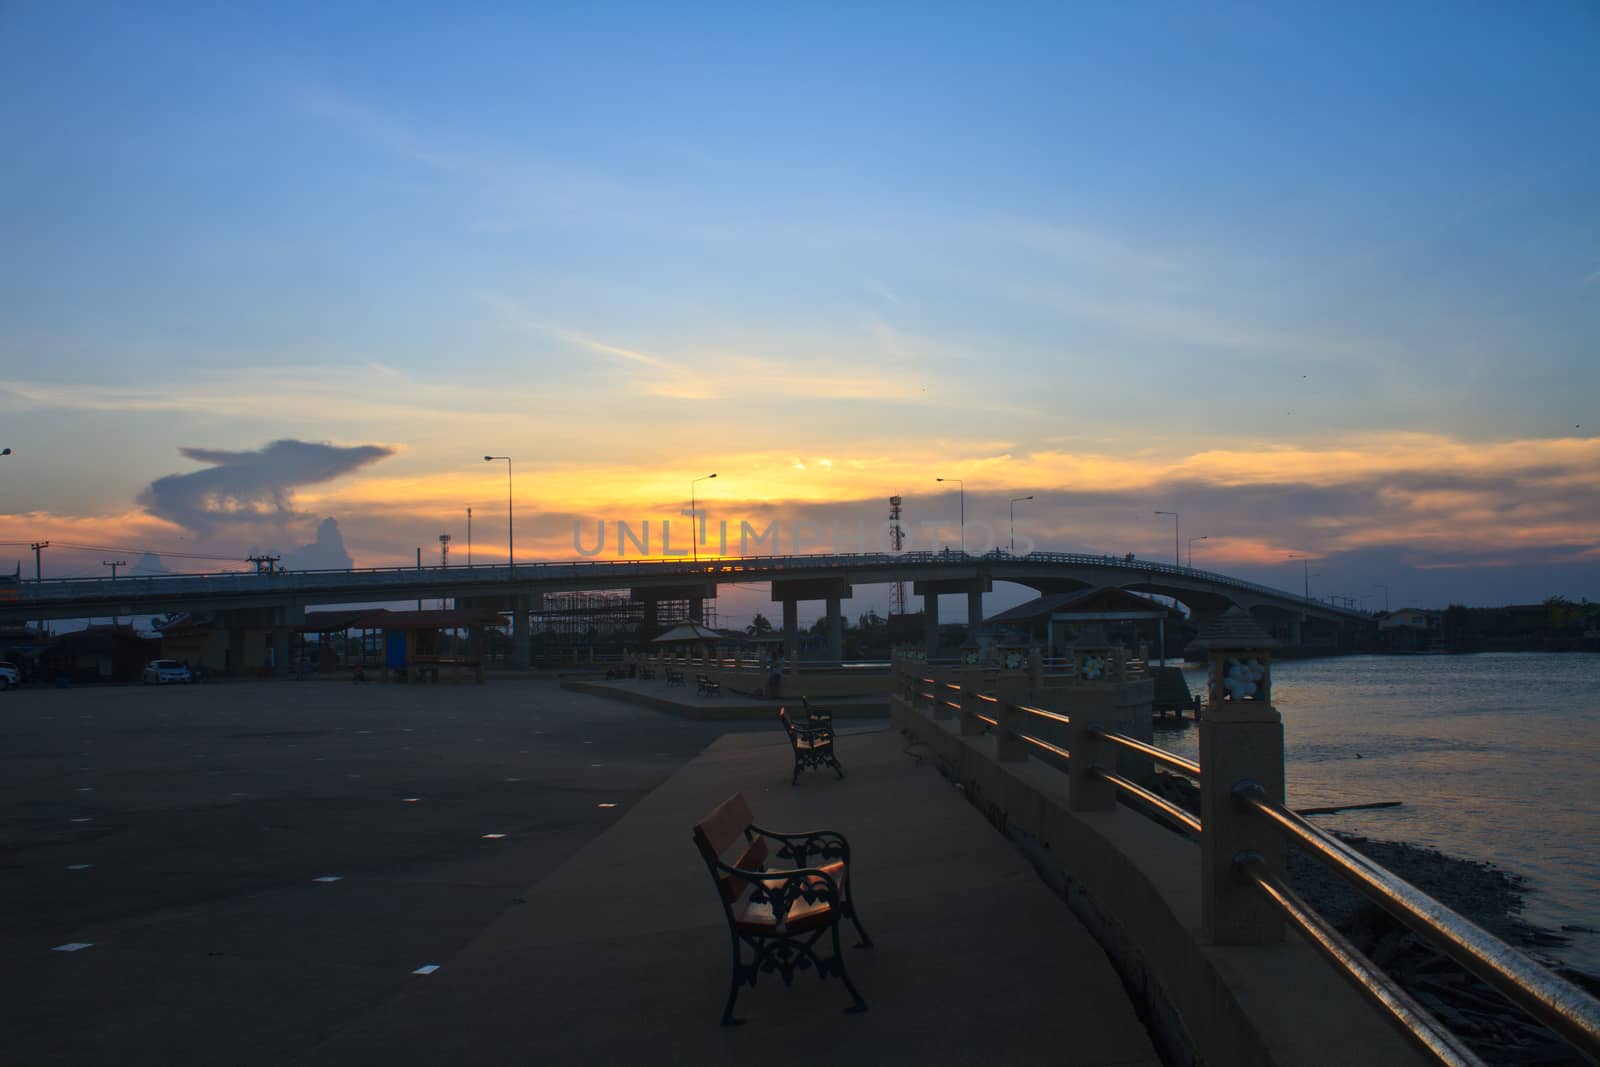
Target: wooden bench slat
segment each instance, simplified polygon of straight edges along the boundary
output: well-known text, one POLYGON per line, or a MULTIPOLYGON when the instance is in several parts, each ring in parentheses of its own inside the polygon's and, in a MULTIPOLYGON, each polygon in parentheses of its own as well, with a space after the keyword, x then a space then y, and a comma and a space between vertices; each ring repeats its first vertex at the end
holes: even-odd
POLYGON ((696 839, 709 846, 710 852, 708 859, 719 859, 734 843, 742 838, 744 829, 754 821, 748 804, 742 794, 735 794, 723 802, 694 828, 696 839))

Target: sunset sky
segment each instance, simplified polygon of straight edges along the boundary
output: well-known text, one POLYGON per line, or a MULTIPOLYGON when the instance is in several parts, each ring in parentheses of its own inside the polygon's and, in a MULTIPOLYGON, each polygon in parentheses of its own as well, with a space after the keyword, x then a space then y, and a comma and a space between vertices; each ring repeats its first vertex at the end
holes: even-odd
MULTIPOLYGON (((0 4, 0 447, 0 561, 32 574, 31 540, 157 551, 168 570, 214 569, 261 548, 301 566, 407 564, 449 532, 462 562, 471 506, 475 562, 505 560, 506 468, 484 454, 514 457, 517 558, 574 558, 573 522, 684 527, 691 479, 712 518, 806 529, 803 548, 832 548, 831 523, 879 525, 898 492, 919 548, 958 544, 956 478, 964 479, 969 549, 1005 545, 1015 496, 1019 546, 1172 559, 1176 510, 1197 565, 1299 591, 1308 555, 1311 592, 1393 607, 1600 598, 1600 11, 1593 3, 978 5, 484 5, 419 13, 402 4, 109 5, 25 2, 0 4)), ((107 574, 100 549, 46 551, 45 576, 107 574)), ((745 621, 762 594, 725 602, 723 621, 745 621)))

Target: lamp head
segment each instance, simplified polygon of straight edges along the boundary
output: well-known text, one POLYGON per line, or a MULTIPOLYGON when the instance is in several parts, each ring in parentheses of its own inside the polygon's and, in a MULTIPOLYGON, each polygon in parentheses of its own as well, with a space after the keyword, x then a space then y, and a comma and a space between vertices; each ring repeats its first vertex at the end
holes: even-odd
POLYGON ((492 461, 494 457, 485 454, 484 459, 486 461, 492 461))

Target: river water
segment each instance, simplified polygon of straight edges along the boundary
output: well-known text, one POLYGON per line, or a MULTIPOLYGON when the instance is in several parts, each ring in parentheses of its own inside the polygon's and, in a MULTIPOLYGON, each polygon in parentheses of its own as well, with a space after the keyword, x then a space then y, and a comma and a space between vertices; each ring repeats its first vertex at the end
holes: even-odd
MULTIPOLYGON (((1600 927, 1600 654, 1489 653, 1459 656, 1368 656, 1275 662, 1273 700, 1284 721, 1288 799, 1292 807, 1401 800, 1400 808, 1314 817, 1322 827, 1432 847, 1460 858, 1487 861, 1526 879, 1525 920, 1556 931, 1564 925, 1600 927)), ((1547 951, 1590 973, 1600 973, 1600 934, 1569 932, 1570 945, 1547 951)), ((1198 733, 1191 727, 1157 727, 1156 744, 1197 760, 1198 733)), ((1204 692, 1204 669, 1185 669, 1191 691, 1204 692)))

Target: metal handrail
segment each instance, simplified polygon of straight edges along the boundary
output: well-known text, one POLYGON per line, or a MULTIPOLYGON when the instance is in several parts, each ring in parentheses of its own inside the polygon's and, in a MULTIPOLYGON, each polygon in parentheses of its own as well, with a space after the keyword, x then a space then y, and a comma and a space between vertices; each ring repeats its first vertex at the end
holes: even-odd
POLYGON ((1600 1002, 1469 920, 1269 798, 1259 783, 1244 781, 1234 787, 1233 795, 1255 812, 1261 814, 1398 919, 1424 935, 1458 963, 1477 975, 1591 1058, 1600 1059, 1600 1002))
POLYGON ((999 724, 997 719, 974 712, 974 717, 992 727, 998 728, 999 724))
POLYGON ((1440 1061, 1453 1067, 1482 1067, 1483 1061, 1390 977, 1353 949, 1348 940, 1283 882, 1271 874, 1259 853, 1249 852, 1235 860, 1236 869, 1275 904, 1291 924, 1325 957, 1346 974, 1359 990, 1390 1016, 1426 1051, 1440 1061))
POLYGON ((1014 735, 1024 741, 1046 750, 1064 759, 1071 759, 1070 751, 1033 736, 1019 732, 1014 735))
POLYGON ((1070 716, 1031 706, 1030 705, 1014 705, 1016 711, 1021 713, 1051 720, 1067 725, 1072 721, 1070 716))
MULTIPOLYGON (((1600 1061, 1600 1001, 1276 802, 1256 782, 1244 781, 1233 787, 1236 800, 1268 820, 1385 909, 1589 1057, 1600 1061)), ((1263 866, 1259 855, 1243 852, 1235 861, 1245 878, 1266 895, 1290 922, 1432 1055, 1447 1064, 1482 1065, 1475 1054, 1387 976, 1361 957, 1349 942, 1263 866)), ((1202 822, 1186 810, 1121 775, 1096 765, 1093 774, 1199 835, 1202 822)), ((1200 764, 1126 735, 1095 727, 1094 736, 1198 780, 1203 774, 1200 764)), ((1070 761, 1070 751, 1020 731, 1012 731, 1018 739, 1070 761)), ((1027 705, 1015 704, 1017 712, 1070 724, 1070 717, 1027 705)), ((972 694, 985 702, 1001 702, 993 694, 972 694)), ((998 728, 998 720, 974 713, 981 721, 998 728)), ((962 711, 960 702, 944 701, 945 706, 962 711)))
POLYGON ((1128 779, 1098 766, 1093 769, 1096 775, 1123 791, 1159 810, 1197 834, 1202 831, 1202 825, 1199 819, 1180 807, 1128 779))
POLYGON ((1089 732, 1103 740, 1139 753, 1162 765, 1198 780, 1201 776, 1201 768, 1199 764, 1162 749, 1126 735, 1093 727, 1089 732))

